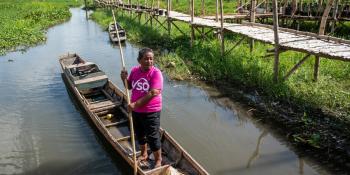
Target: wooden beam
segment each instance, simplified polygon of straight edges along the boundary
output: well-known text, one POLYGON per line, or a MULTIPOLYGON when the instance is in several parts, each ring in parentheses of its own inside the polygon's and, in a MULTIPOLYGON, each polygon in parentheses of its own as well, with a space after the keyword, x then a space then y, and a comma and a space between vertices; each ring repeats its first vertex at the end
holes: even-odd
POLYGON ((240 44, 241 44, 241 42, 247 37, 244 37, 242 38, 230 49, 226 52, 225 53, 224 55, 227 55, 228 54, 233 50, 240 44))
POLYGON ((185 37, 186 35, 176 24, 172 21, 171 21, 172 25, 177 29, 179 30, 177 31, 180 31, 185 37))
POLYGON ((304 58, 303 56, 303 60, 302 58, 290 71, 285 75, 287 76, 284 76, 283 80, 284 80, 288 79, 290 75, 296 71, 297 69, 298 68, 309 58, 311 54, 307 54, 304 58))
POLYGON ((156 20, 156 23, 157 21, 160 25, 161 26, 166 30, 168 30, 164 25, 165 21, 166 23, 167 21, 166 19, 162 24, 156 17, 152 17, 156 20))

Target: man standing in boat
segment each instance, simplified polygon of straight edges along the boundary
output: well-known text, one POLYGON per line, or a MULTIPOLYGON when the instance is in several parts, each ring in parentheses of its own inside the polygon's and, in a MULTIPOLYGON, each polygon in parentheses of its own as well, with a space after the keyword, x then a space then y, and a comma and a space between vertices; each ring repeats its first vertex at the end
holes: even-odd
POLYGON ((148 159, 147 147, 149 146, 155 158, 155 168, 161 166, 162 159, 161 152, 161 145, 159 129, 160 129, 160 115, 162 107, 162 98, 161 94, 163 87, 163 77, 161 71, 153 65, 154 61, 154 54, 152 49, 148 48, 144 48, 139 51, 138 59, 139 65, 132 68, 129 77, 127 71, 121 71, 121 78, 123 81, 127 78, 128 87, 131 91, 131 102, 128 106, 128 110, 133 112, 132 113, 135 129, 136 137, 141 148, 141 154, 138 159, 140 162, 149 160, 148 159))

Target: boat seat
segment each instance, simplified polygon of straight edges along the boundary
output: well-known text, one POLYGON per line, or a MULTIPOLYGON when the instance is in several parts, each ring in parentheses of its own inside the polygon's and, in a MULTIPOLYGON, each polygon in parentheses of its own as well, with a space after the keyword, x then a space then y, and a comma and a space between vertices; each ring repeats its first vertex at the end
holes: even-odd
POLYGON ((88 105, 89 109, 93 111, 94 113, 110 109, 121 105, 121 102, 116 101, 114 102, 110 100, 106 100, 108 101, 104 101, 96 103, 90 104, 88 105))

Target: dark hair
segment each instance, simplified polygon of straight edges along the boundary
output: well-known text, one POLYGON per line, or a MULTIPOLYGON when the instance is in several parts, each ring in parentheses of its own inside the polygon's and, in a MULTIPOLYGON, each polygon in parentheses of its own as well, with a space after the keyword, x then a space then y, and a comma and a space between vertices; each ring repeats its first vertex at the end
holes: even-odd
POLYGON ((145 54, 149 52, 152 53, 153 53, 153 50, 151 49, 146 47, 146 48, 141 49, 139 52, 137 59, 139 61, 145 54))

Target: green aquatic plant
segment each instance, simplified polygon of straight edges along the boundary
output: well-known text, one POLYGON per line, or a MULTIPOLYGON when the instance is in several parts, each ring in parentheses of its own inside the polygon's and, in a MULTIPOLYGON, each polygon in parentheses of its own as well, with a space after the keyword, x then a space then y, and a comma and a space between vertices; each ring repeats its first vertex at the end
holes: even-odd
POLYGON ((8 0, 2 0, 0 3, 0 54, 4 54, 6 51, 15 49, 19 46, 28 47, 44 41, 46 39, 45 34, 45 30, 49 27, 58 23, 60 23, 70 18, 69 6, 78 6, 82 1, 47 0, 45 1, 32 0, 34 1, 18 0, 15 2, 8 0))

